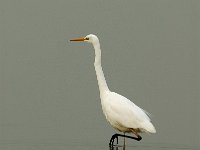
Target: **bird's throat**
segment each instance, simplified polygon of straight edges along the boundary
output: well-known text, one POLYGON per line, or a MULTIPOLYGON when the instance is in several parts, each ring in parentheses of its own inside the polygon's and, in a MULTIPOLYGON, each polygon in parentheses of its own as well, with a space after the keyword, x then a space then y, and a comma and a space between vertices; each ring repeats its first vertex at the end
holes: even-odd
POLYGON ((100 44, 96 44, 94 45, 95 53, 95 60, 94 64, 97 78, 99 88, 100 92, 100 94, 102 94, 107 91, 109 90, 107 85, 106 80, 104 76, 104 75, 101 64, 101 53, 100 44))

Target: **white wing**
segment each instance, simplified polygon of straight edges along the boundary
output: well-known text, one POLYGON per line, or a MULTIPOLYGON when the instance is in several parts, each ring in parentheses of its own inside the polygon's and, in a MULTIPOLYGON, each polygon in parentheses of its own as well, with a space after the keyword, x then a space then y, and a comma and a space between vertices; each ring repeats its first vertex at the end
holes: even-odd
POLYGON ((156 131, 154 127, 150 121, 150 119, 143 109, 142 109, 125 97, 114 92, 110 92, 107 96, 106 105, 106 115, 108 120, 111 124, 117 123, 125 127, 126 128, 133 128, 137 129, 138 128, 143 130, 144 131, 152 133, 155 133, 156 131))

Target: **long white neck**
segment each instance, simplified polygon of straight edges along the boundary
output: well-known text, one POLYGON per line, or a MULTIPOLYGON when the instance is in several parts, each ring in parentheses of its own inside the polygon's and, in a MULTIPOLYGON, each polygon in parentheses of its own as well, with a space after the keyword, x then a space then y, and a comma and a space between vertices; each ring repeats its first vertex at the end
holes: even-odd
POLYGON ((98 83, 100 92, 100 96, 101 95, 105 92, 110 90, 109 89, 106 82, 102 68, 101 63, 101 51, 99 42, 98 42, 94 44, 93 44, 95 51, 95 60, 94 65, 96 73, 98 83))

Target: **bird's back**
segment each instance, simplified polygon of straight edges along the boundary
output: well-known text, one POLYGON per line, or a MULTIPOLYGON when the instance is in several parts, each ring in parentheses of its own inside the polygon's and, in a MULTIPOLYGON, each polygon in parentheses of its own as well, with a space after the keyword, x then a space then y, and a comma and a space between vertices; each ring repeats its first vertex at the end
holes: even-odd
POLYGON ((108 121, 112 126, 120 131, 124 132, 128 132, 132 131, 129 129, 137 129, 139 133, 140 132, 146 132, 155 133, 156 131, 150 120, 150 119, 145 111, 136 105, 128 99, 125 97, 121 95, 114 92, 109 92, 106 96, 102 98, 102 105, 103 111, 108 121))

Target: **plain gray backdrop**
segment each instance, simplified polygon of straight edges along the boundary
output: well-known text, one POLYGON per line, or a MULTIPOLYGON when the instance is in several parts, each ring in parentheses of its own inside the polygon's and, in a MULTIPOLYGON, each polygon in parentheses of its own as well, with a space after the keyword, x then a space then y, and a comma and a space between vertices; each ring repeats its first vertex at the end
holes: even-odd
POLYGON ((199 26, 200 10, 199 0, 144 0, 122 1, 118 0, 112 1, 76 0, 72 1, 62 0, 21 0, 17 1, 11 0, 0 0, 0 149, 38 149, 107 149, 109 140, 114 131, 107 123, 102 113, 96 77, 93 64, 94 58, 94 51, 92 45, 85 43, 70 43, 69 39, 93 33, 99 37, 101 43, 103 68, 108 85, 111 90, 123 95, 152 114, 152 120, 158 132, 152 135, 144 134, 142 141, 138 143, 134 141, 128 140, 128 145, 146 148, 150 146, 158 150, 162 148, 171 149, 175 148, 198 149, 200 139, 199 120, 199 41, 200 30, 199 26))

